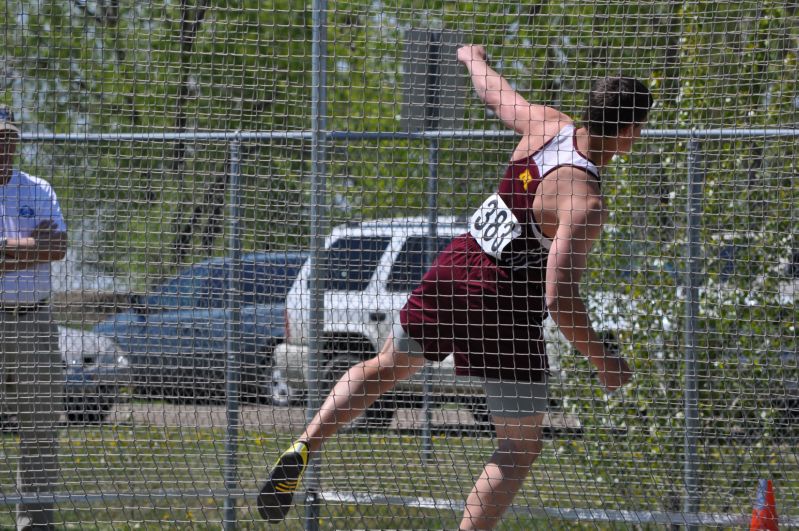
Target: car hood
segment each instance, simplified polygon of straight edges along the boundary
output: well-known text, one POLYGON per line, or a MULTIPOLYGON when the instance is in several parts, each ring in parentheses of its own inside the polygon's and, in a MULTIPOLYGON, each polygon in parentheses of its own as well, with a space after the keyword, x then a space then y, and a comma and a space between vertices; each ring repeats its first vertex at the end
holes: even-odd
POLYGON ((96 333, 113 337, 121 330, 125 330, 130 325, 142 322, 144 319, 142 315, 133 311, 127 311, 122 313, 116 314, 109 318, 97 324, 92 330, 96 333))

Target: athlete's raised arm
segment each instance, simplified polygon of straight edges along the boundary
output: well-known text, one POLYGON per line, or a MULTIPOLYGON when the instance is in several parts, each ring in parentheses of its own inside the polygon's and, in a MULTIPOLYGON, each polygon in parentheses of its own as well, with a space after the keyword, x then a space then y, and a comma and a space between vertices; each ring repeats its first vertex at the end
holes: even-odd
POLYGON ((515 90, 511 86, 503 77, 488 65, 485 47, 478 45, 467 45, 459 48, 457 54, 458 60, 466 66, 477 94, 482 100, 500 119, 508 127, 523 135, 546 136, 554 136, 563 126, 572 121, 569 117, 554 108, 542 105, 531 104, 515 90))
POLYGON ((599 238, 606 214, 597 182, 580 169, 565 167, 555 173, 545 185, 551 190, 543 190, 555 202, 557 211, 557 230, 549 252, 546 273, 546 303, 551 316, 563 334, 577 350, 587 357, 597 370, 601 384, 609 390, 614 390, 628 381, 631 375, 630 369, 624 359, 608 350, 592 326, 583 300, 579 291, 579 284, 586 266, 588 254, 595 241, 599 238))

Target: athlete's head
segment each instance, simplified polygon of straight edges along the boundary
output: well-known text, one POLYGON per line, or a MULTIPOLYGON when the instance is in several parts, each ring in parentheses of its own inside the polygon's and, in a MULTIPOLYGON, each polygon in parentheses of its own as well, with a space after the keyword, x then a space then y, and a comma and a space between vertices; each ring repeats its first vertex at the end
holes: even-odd
POLYGON ((646 86, 640 81, 632 78, 620 77, 607 77, 596 80, 591 87, 586 108, 583 117, 583 122, 591 135, 607 137, 619 136, 629 126, 641 126, 646 120, 653 103, 652 95, 646 86))

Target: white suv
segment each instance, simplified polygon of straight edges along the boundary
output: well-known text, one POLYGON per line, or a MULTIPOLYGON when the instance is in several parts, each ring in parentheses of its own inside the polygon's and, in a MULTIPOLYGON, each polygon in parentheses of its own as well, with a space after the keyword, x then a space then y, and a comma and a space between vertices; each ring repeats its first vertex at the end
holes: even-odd
MULTIPOLYGON (((467 231, 466 220, 452 217, 438 217, 436 227, 437 238, 431 238, 429 221, 423 217, 386 219, 336 226, 326 241, 319 272, 324 291, 324 325, 321 335, 322 374, 320 382, 324 395, 344 372, 355 363, 374 356, 390 334, 409 293, 419 283, 428 263, 425 256, 433 257, 455 237, 467 231)), ((286 341, 277 347, 274 354, 276 380, 285 382, 292 391, 303 389, 308 378, 310 292, 309 288, 310 264, 308 260, 290 289, 286 303, 286 341)), ((461 402, 470 408, 478 421, 487 421, 482 386, 478 380, 454 375, 453 359, 452 355, 440 363, 428 364, 427 375, 431 390, 429 397, 434 402, 461 402)), ((420 401, 424 391, 424 372, 407 381, 399 382, 393 395, 383 398, 365 413, 363 422, 373 425, 385 425, 390 422, 398 406, 415 405, 420 401)))

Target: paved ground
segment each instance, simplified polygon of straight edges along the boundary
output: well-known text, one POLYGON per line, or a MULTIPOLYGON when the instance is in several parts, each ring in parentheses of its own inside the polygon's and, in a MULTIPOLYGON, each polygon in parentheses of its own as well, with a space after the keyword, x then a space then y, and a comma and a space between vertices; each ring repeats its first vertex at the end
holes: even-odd
MULTIPOLYGON (((183 405, 160 403, 137 402, 116 405, 106 422, 139 425, 150 425, 170 427, 181 427, 224 428, 227 424, 225 406, 187 404, 183 405)), ((276 429, 292 432, 301 429, 305 423, 305 410, 300 407, 246 406, 242 407, 240 414, 241 426, 246 429, 276 429)), ((433 408, 431 412, 433 430, 438 431, 473 429, 477 427, 471 412, 464 410, 433 408)), ((418 409, 400 409, 389 428, 404 431, 420 431, 424 425, 422 411, 418 409)), ((579 421, 574 417, 552 412, 545 420, 545 426, 551 430, 576 432, 580 430, 579 421)))

